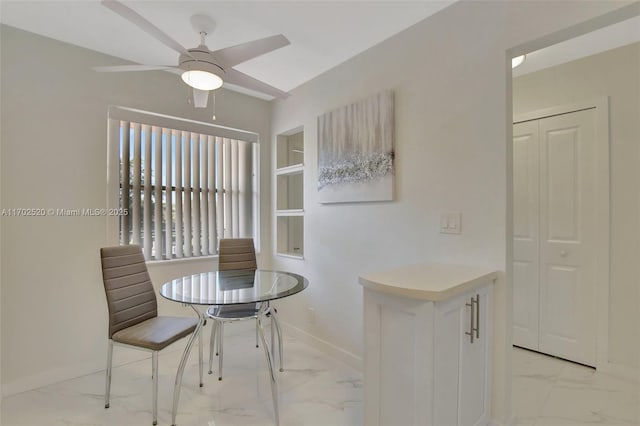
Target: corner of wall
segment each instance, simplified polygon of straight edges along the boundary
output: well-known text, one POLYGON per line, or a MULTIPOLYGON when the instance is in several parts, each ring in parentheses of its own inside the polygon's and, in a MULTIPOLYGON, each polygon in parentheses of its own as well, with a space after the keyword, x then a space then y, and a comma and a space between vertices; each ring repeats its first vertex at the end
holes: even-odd
MULTIPOLYGON (((3 278, 2 271, 4 270, 2 266, 2 241, 4 241, 2 237, 2 227, 3 221, 0 215, 0 418, 1 420, 3 394, 2 387, 3 380, 2 379, 2 292, 3 284, 2 285, 3 278)), ((2 173, 0 173, 0 208, 4 205, 2 197, 2 173)), ((2 135, 0 131, 0 170, 2 170, 1 163, 2 165, 2 135)), ((2 124, 2 107, 0 102, 0 129, 5 128, 2 124)), ((0 68, 0 88, 1 86, 2 77, 0 68)), ((4 28, 0 25, 0 32, 4 28)), ((0 55, 1 53, 1 45, 0 47, 0 55)))

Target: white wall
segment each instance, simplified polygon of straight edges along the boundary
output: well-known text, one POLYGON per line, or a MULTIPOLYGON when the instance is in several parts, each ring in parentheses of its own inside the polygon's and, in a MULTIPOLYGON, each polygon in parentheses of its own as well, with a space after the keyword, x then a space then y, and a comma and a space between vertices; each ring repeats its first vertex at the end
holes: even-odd
MULTIPOLYGON (((2 376, 2 287, 3 289, 2 274, 1 272, 3 269, 2 245, 1 243, 3 240, 2 229, 2 225, 0 221, 0 420, 2 417, 2 407, 3 395, 1 390, 2 376)), ((2 175, 0 172, 0 200, 2 199, 2 175)), ((2 163, 2 150, 0 145, 0 166, 2 163)), ((0 118, 2 114, 2 106, 0 102, 0 118)), ((0 83, 2 78, 2 71, 0 67, 0 83)), ((0 56, 1 54, 1 44, 0 46, 0 56)), ((1 209, 2 204, 0 201, 0 207, 1 209)), ((1 133, 0 135, 0 141, 1 139, 1 133)))
MULTIPOLYGON (((508 175, 511 99, 506 51, 619 7, 624 3, 605 1, 581 2, 460 2, 295 90, 292 97, 276 104, 273 120, 269 119, 269 103, 222 91, 218 94, 218 122, 229 126, 243 128, 272 136, 300 125, 305 125, 305 261, 267 257, 272 248, 270 209, 276 203, 268 191, 270 159, 275 155, 268 146, 263 147, 263 181, 263 263, 304 273, 311 281, 310 289, 282 303, 283 320, 350 353, 355 360, 361 357, 362 307, 359 273, 415 261, 438 260, 508 268, 508 175), (396 92, 397 144, 396 201, 388 203, 333 205, 318 205, 315 187, 317 153, 315 124, 317 115, 389 87, 396 92), (451 210, 463 212, 462 236, 439 235, 439 212, 451 210), (306 323, 306 306, 316 308, 316 326, 306 323)), ((106 107, 111 103, 207 121, 206 114, 197 114, 184 103, 186 89, 171 74, 149 73, 114 75, 94 74, 89 67, 115 63, 111 58, 4 27, 1 31, 1 207, 102 207, 106 198, 106 107)), ((101 218, 2 218, 2 381, 4 390, 14 391, 103 367, 106 332, 106 311, 96 251, 106 239, 106 221, 101 218)), ((496 336, 494 416, 503 421, 509 418, 510 286, 503 280, 496 290, 496 336)), ((152 269, 152 278, 161 280, 179 271, 168 264, 152 269)))
POLYGON ((640 298, 640 266, 637 261, 640 254, 640 193, 637 189, 640 181, 640 126, 638 120, 640 116, 640 42, 516 78, 513 83, 513 109, 515 115, 551 107, 608 97, 610 102, 611 236, 609 311, 609 362, 623 366, 638 367, 640 332, 640 324, 637 319, 637 302, 640 298))
MULTIPOLYGON (((1 66, 1 208, 98 208, 106 205, 107 111, 108 105, 118 105, 210 122, 210 111, 194 110, 187 102, 187 88, 175 75, 163 72, 100 74, 90 70, 95 65, 119 64, 120 60, 4 26, 0 28, 1 66)), ((107 309, 102 285, 98 249, 107 242, 106 217, 2 217, 2 317, 1 326, 2 348, 2 385, 5 395, 104 368, 106 355, 107 309)), ((217 94, 217 124, 258 132, 262 140, 262 196, 269 201, 270 175, 270 103, 221 89, 217 94)), ((207 268, 214 260, 184 264, 151 265, 150 270, 156 286, 186 270, 207 268)), ((266 202, 262 212, 267 221, 262 228, 262 241, 270 241, 269 206, 266 202)), ((160 310, 190 315, 191 311, 160 300, 160 310)))
MULTIPOLYGON (((614 2, 471 2, 459 2, 296 89, 290 98, 274 103, 272 136, 303 124, 305 147, 305 259, 301 261, 274 257, 274 267, 294 270, 310 278, 310 287, 295 298, 282 301, 280 312, 285 322, 337 348, 336 353, 356 363, 362 357, 362 291, 356 280, 360 274, 411 262, 440 261, 487 266, 503 271, 509 271, 510 196, 508 191, 511 153, 508 147, 511 111, 510 74, 506 51, 622 6, 614 2), (327 111, 365 97, 384 89, 393 89, 395 93, 396 123, 396 197, 394 202, 332 205, 319 205, 316 191, 317 165, 316 117, 327 111), (440 212, 462 211, 462 235, 444 235, 439 233, 440 212), (315 308, 316 325, 308 323, 305 309, 310 306, 315 308)), ((503 422, 510 420, 511 285, 502 279, 495 291, 494 419, 503 422)))

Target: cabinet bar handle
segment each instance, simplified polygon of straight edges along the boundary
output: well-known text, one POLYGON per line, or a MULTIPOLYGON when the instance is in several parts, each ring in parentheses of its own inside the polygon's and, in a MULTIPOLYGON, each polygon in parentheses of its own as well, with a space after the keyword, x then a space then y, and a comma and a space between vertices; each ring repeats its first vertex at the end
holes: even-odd
POLYGON ((475 300, 476 307, 475 311, 476 315, 476 328, 475 326, 476 338, 479 339, 480 337, 479 333, 480 323, 480 296, 481 295, 477 294, 475 300))
POLYGON ((469 306, 471 310, 470 315, 470 331, 464 333, 469 336, 470 336, 470 343, 473 344, 474 340, 474 333, 475 327, 474 329, 475 308, 475 301, 473 297, 470 299, 470 303, 466 303, 466 306, 469 306))

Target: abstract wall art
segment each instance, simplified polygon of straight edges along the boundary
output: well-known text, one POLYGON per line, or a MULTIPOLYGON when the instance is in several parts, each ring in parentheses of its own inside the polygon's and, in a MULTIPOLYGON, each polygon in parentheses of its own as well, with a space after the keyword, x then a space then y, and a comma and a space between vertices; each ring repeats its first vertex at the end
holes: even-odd
POLYGON ((394 95, 392 91, 384 91, 370 97, 326 113, 318 117, 318 181, 317 185, 320 203, 362 202, 375 201, 388 201, 393 199, 394 156, 394 95))

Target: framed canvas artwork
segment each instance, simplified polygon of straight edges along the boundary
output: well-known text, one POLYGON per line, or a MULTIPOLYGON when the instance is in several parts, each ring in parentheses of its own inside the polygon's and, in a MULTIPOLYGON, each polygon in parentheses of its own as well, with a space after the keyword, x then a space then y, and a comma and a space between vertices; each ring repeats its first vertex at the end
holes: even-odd
POLYGON ((326 113, 318 117, 318 180, 317 185, 320 203, 366 202, 375 201, 389 201, 393 199, 394 161, 394 96, 392 91, 384 91, 370 97, 326 113))

